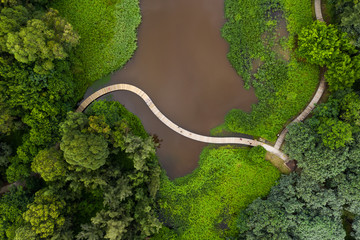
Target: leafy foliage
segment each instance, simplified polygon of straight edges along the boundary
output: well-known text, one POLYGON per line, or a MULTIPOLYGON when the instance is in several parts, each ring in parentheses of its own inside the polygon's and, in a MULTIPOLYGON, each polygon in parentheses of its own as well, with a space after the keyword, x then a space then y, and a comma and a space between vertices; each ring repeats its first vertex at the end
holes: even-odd
POLYGON ((240 213, 238 221, 238 227, 240 234, 240 239, 329 239, 344 239, 345 233, 341 223, 342 221, 340 213, 341 203, 336 201, 336 196, 333 191, 320 188, 316 183, 300 177, 295 174, 282 177, 278 185, 271 190, 266 200, 258 199, 251 203, 247 209, 240 213))
MULTIPOLYGON (((94 2, 90 0, 61 0, 52 2, 52 7, 59 10, 61 15, 65 16, 68 21, 74 26, 75 30, 79 32, 81 39, 80 44, 76 51, 75 55, 71 57, 72 63, 77 65, 79 77, 85 78, 86 83, 90 83, 122 67, 131 57, 136 48, 136 29, 140 23, 141 19, 139 5, 139 1, 129 0, 119 0, 111 1, 103 0, 94 2)), ((86 87, 86 84, 79 87, 86 87)))
POLYGON ((298 166, 302 168, 302 174, 314 179, 318 182, 323 182, 328 179, 333 178, 354 164, 354 160, 357 158, 359 151, 358 145, 359 141, 359 135, 358 128, 352 119, 348 118, 348 122, 340 120, 341 116, 350 112, 354 112, 358 106, 352 105, 348 105, 349 98, 357 100, 359 96, 350 91, 341 91, 331 97, 328 102, 320 105, 315 109, 313 118, 304 122, 306 123, 299 123, 288 126, 289 132, 286 138, 286 142, 285 149, 290 157, 298 161, 298 166), (349 108, 355 106, 355 109, 349 108), (342 99, 347 99, 346 102, 342 99))
POLYGON ((0 42, 2 52, 3 51, 14 55, 15 59, 20 62, 29 64, 34 63, 34 71, 37 73, 43 74, 54 68, 54 60, 59 59, 61 60, 67 58, 69 49, 77 44, 79 38, 77 34, 73 31, 72 26, 63 19, 58 16, 58 11, 51 9, 40 19, 35 18, 30 19, 29 13, 27 9, 21 6, 17 6, 12 9, 6 8, 1 9, 2 17, 4 21, 1 33, 2 36, 0 42))
MULTIPOLYGON (((206 148, 201 154, 199 166, 192 174, 170 181, 163 175, 161 187, 159 192, 160 214, 164 219, 166 225, 171 226, 179 236, 179 239, 221 239, 227 236, 234 234, 236 213, 247 206, 250 202, 258 197, 265 196, 273 185, 280 174, 276 168, 266 161, 262 161, 255 163, 249 159, 249 149, 233 149, 226 147, 221 147, 217 149, 206 148)), ((257 156, 263 159, 265 154, 260 147, 255 150, 251 150, 251 156, 257 156)))
POLYGON ((342 31, 346 32, 349 36, 353 40, 356 47, 360 47, 360 32, 359 28, 360 20, 359 16, 360 6, 359 2, 356 0, 332 0, 331 3, 333 5, 335 9, 334 13, 335 21, 338 24, 342 31))
POLYGON ((45 238, 53 235, 55 231, 59 231, 59 229, 65 224, 65 219, 62 213, 66 204, 63 200, 59 200, 53 193, 47 192, 45 190, 41 190, 35 194, 35 198, 34 202, 28 205, 28 209, 23 215, 24 220, 30 223, 32 227, 32 230, 42 238, 45 238))
POLYGON ((303 29, 299 35, 299 46, 297 50, 298 56, 306 59, 308 62, 322 66, 327 66, 328 70, 325 75, 325 77, 329 84, 331 90, 334 91, 346 88, 352 86, 356 79, 360 78, 360 57, 353 55, 357 52, 354 47, 350 42, 345 33, 341 33, 337 28, 332 25, 327 25, 323 22, 316 21, 311 25, 303 29))
POLYGON ((15 235, 16 229, 24 224, 22 217, 22 213, 25 212, 27 204, 29 204, 31 200, 26 193, 22 188, 14 188, 16 187, 10 189, 10 192, 6 193, 5 195, 1 197, 0 202, 0 239, 12 239, 15 235))
POLYGON ((23 226, 18 228, 17 227, 15 234, 14 240, 21 240, 25 239, 32 240, 36 240, 37 237, 35 232, 30 228, 32 227, 27 226, 23 226))
POLYGON ((318 133, 320 134, 323 141, 324 145, 330 148, 331 149, 333 149, 346 146, 345 145, 345 144, 353 140, 352 136, 351 125, 342 121, 333 119, 330 118, 321 123, 318 129, 318 133))
POLYGON ((69 198, 70 202, 80 201, 80 204, 76 203, 73 210, 79 214, 80 223, 76 222, 73 228, 78 229, 76 235, 78 239, 142 239, 157 232, 162 226, 156 216, 155 209, 155 197, 159 188, 160 180, 160 169, 155 154, 156 145, 151 137, 147 135, 137 117, 128 112, 119 102, 100 101, 93 104, 88 111, 91 115, 86 115, 82 113, 69 113, 66 121, 61 124, 62 136, 61 148, 64 152, 64 156, 69 164, 65 180, 69 185, 69 189, 65 190, 72 196, 76 193, 85 196, 89 196, 96 201, 96 205, 83 198, 75 197, 69 198), (100 141, 105 142, 107 146, 100 149, 106 150, 107 154, 104 160, 95 159, 91 162, 81 161, 82 165, 77 162, 74 166, 67 156, 68 146, 73 146, 72 153, 81 157, 87 156, 92 150, 96 149, 100 141), (67 138, 67 135, 78 135, 93 136, 99 139, 95 141, 86 141, 87 146, 91 151, 76 148, 81 145, 76 137, 67 138), (143 136, 134 135, 137 131, 143 136), (79 213, 85 209, 86 213, 79 213), (84 216, 89 216, 85 221, 84 216))
POLYGON ((298 56, 307 59, 307 61, 313 64, 317 64, 323 67, 333 60, 344 50, 350 47, 348 42, 345 38, 346 34, 340 34, 338 30, 332 25, 327 26, 325 22, 315 21, 313 24, 307 27, 303 28, 299 35, 298 40, 299 45, 297 51, 298 56))
POLYGON ((41 150, 34 159, 31 165, 32 170, 35 172, 40 174, 42 178, 46 181, 52 181, 56 180, 65 176, 66 172, 66 167, 64 163, 64 161, 62 157, 62 153, 54 148, 52 148, 48 150, 41 150))
POLYGON ((353 225, 352 226, 354 230, 354 234, 353 232, 352 235, 356 240, 360 239, 360 220, 359 222, 360 218, 359 220, 360 217, 358 216, 357 216, 354 221, 353 225))
POLYGON ((227 114, 224 125, 212 131, 214 135, 223 128, 228 131, 239 132, 263 137, 269 140, 275 140, 277 135, 288 120, 295 115, 307 104, 315 89, 318 81, 318 69, 310 64, 298 61, 291 56, 291 50, 295 47, 295 36, 301 28, 312 22, 311 3, 307 1, 290 1, 286 0, 266 1, 246 1, 226 0, 225 5, 227 22, 222 31, 222 35, 230 44, 229 60, 237 71, 244 79, 246 87, 253 86, 259 102, 253 106, 250 114, 234 108, 227 114), (280 22, 286 18, 289 36, 278 37, 276 33, 281 27, 280 22), (283 49, 284 52, 275 51, 276 47, 283 49), (280 47, 282 40, 286 46, 280 47), (255 66, 258 62, 260 66, 256 70, 255 66), (290 56, 286 56, 285 51, 290 56))
POLYGON ((93 134, 82 134, 79 130, 70 134, 63 135, 62 141, 60 146, 62 151, 64 151, 64 157, 68 163, 72 165, 79 166, 93 170, 95 170, 104 165, 109 154, 108 145, 105 139, 101 136, 93 134))

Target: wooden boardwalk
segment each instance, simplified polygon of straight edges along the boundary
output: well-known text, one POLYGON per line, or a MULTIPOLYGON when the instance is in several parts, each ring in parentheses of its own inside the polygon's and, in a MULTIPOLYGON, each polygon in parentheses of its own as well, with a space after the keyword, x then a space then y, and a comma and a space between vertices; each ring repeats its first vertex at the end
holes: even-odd
MULTIPOLYGON (((324 75, 325 74, 321 73, 319 86, 318 87, 316 92, 314 96, 310 102, 307 106, 290 124, 293 123, 303 121, 310 113, 313 110, 320 99, 325 90, 326 86, 324 75)), ((316 20, 324 22, 321 7, 321 0, 316 0, 314 2, 316 20)), ((289 130, 285 127, 279 136, 274 146, 276 149, 280 149, 285 139, 285 137, 288 131, 289 130)))
POLYGON ((214 137, 201 135, 194 133, 182 128, 174 123, 165 116, 161 112, 155 105, 150 98, 145 92, 138 88, 132 85, 128 84, 116 84, 101 89, 97 91, 84 100, 80 105, 76 111, 81 112, 85 110, 93 101, 102 96, 108 93, 121 90, 126 91, 132 92, 136 94, 143 99, 146 104, 156 117, 171 129, 179 134, 196 141, 207 143, 218 144, 238 144, 250 146, 260 146, 264 147, 267 151, 272 153, 279 157, 286 162, 288 161, 288 157, 283 153, 279 150, 269 145, 259 141, 251 139, 235 137, 214 137))
MULTIPOLYGON (((82 102, 76 111, 81 112, 95 100, 104 95, 111 92, 121 90, 133 92, 142 98, 157 118, 174 131, 186 137, 200 142, 216 144, 238 144, 250 146, 262 146, 269 152, 274 154, 286 162, 289 160, 287 156, 279 150, 284 141, 287 132, 287 128, 284 128, 277 140, 274 147, 262 142, 252 139, 233 137, 214 137, 201 135, 194 133, 182 128, 174 123, 161 113, 146 93, 140 89, 130 84, 116 84, 101 89, 91 95, 82 102)), ((313 98, 307 106, 291 123, 303 121, 311 112, 319 101, 326 87, 323 73, 320 78, 320 82, 317 90, 313 98)), ((321 0, 315 0, 314 3, 316 19, 324 22, 321 7, 321 0)))

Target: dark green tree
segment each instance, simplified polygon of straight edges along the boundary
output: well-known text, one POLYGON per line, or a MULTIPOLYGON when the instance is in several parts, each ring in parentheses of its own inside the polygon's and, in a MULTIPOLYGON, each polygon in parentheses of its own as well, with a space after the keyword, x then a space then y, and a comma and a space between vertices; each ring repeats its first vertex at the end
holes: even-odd
POLYGON ((0 239, 13 239, 16 233, 15 234, 16 229, 24 225, 24 221, 22 218, 22 213, 26 211, 26 206, 31 202, 31 198, 29 198, 25 191, 20 187, 12 187, 9 192, 2 196, 0 200, 0 239))
POLYGON ((104 165, 109 154, 108 144, 105 138, 101 135, 100 135, 86 131, 86 127, 89 122, 88 118, 84 114, 80 113, 73 113, 69 112, 67 119, 60 127, 63 134, 62 139, 60 145, 61 150, 64 152, 64 157, 67 162, 72 165, 77 166, 83 167, 88 169, 95 170, 104 165))
POLYGON ((344 9, 343 7, 343 12, 339 16, 341 22, 340 25, 341 29, 349 35, 355 42, 355 46, 360 47, 360 4, 355 1, 353 2, 357 4, 353 4, 349 3, 347 7, 346 5, 344 9))
POLYGON ((283 176, 278 185, 272 188, 272 189, 266 200, 258 199, 249 205, 248 208, 241 212, 238 221, 238 229, 240 233, 240 239, 312 239, 326 239, 330 240, 335 239, 344 239, 345 235, 344 229, 342 228, 341 209, 343 202, 337 200, 336 195, 334 191, 325 189, 311 179, 307 179, 293 173, 289 176, 283 176))

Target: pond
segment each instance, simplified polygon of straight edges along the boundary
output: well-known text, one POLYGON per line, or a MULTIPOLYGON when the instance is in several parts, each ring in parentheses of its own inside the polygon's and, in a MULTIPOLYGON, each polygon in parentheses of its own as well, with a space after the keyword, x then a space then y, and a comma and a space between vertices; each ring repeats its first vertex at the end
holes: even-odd
MULTIPOLYGON (((88 89, 87 95, 104 86, 119 83, 127 83, 137 86, 147 93, 162 113, 176 124, 190 131, 205 135, 209 135, 210 130, 222 123, 227 112, 234 108, 250 111, 251 107, 257 100, 253 89, 247 90, 243 89, 243 82, 231 65, 226 57, 228 50, 228 45, 225 40, 221 38, 220 30, 225 21, 224 16, 224 0, 147 0, 141 1, 142 23, 138 30, 138 48, 133 57, 122 69, 111 76, 111 80, 101 86, 96 83, 88 89)), ((160 163, 171 179, 186 175, 195 169, 198 165, 199 155, 202 149, 206 144, 195 142, 173 132, 157 119, 140 98, 130 92, 116 92, 112 94, 113 100, 119 100, 125 107, 138 116, 149 133, 158 135, 162 139, 161 146, 157 153, 160 163)))

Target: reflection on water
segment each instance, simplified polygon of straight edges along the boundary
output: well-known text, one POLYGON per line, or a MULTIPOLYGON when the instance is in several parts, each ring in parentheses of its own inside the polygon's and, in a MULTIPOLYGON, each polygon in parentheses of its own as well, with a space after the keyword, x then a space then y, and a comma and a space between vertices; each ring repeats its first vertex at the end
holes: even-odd
MULTIPOLYGON (((143 0, 140 5, 143 16, 138 35, 138 49, 130 62, 121 70, 115 73, 106 85, 118 83, 127 83, 135 85, 145 91, 152 99, 157 106, 170 120, 184 128, 208 136, 210 129, 222 123, 227 112, 233 108, 239 108, 249 112, 251 104, 257 101, 253 90, 243 90, 243 82, 232 67, 226 57, 229 45, 221 38, 220 29, 224 23, 223 0, 143 0)), ((165 168, 169 177, 173 178, 185 175, 197 167, 200 151, 206 145, 185 138, 173 132, 153 116, 151 112, 139 97, 131 93, 125 92, 116 92, 112 94, 114 100, 118 100, 141 119, 147 131, 158 135, 163 141, 158 154, 161 165, 165 168)), ((89 88, 87 95, 96 90, 89 88)))

